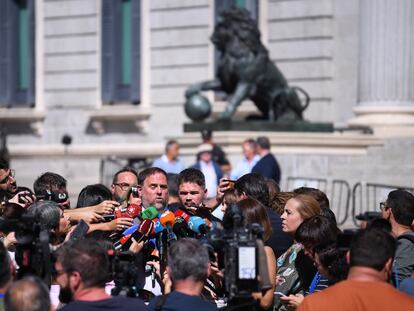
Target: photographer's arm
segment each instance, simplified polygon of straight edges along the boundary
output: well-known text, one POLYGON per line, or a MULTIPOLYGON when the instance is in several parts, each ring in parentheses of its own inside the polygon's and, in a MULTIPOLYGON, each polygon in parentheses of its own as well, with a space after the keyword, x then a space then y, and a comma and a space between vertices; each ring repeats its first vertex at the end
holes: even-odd
POLYGON ((231 188, 229 180, 222 178, 219 183, 217 190, 216 197, 210 199, 205 201, 204 204, 207 208, 213 211, 214 210, 222 203, 225 192, 231 188))
POLYGON ((5 235, 3 239, 3 243, 6 249, 8 249, 14 245, 17 241, 15 237, 15 232, 11 232, 6 235, 5 235))
POLYGON ((95 223, 104 219, 101 215, 91 210, 90 207, 84 207, 86 208, 66 209, 64 211, 64 215, 70 217, 71 221, 73 222, 77 222, 81 219, 85 220, 85 222, 90 223, 95 223))
POLYGON ((253 293, 253 298, 260 300, 260 304, 261 308, 266 309, 270 308, 272 306, 274 299, 274 292, 276 280, 276 259, 273 251, 271 247, 265 246, 264 248, 265 250, 270 281, 271 281, 272 288, 268 289, 264 295, 260 293, 253 293))
POLYGON ((76 222, 82 219, 89 223, 95 223, 104 220, 101 215, 113 213, 114 209, 120 204, 118 202, 109 200, 105 200, 105 201, 93 206, 84 207, 72 209, 68 209, 64 210, 65 214, 70 217, 70 219, 76 222))
POLYGON ((159 261, 148 261, 147 264, 153 267, 155 271, 156 277, 157 280, 163 290, 163 294, 169 294, 172 290, 172 282, 166 269, 165 271, 164 269, 162 281, 161 278, 161 267, 159 261))
POLYGON ((132 226, 133 224, 133 219, 131 218, 124 218, 120 217, 122 218, 117 218, 109 222, 94 223, 89 225, 89 229, 88 233, 90 233, 97 230, 104 231, 114 231, 116 230, 121 231, 126 229, 132 226))
POLYGON ((35 198, 33 194, 27 191, 23 191, 19 192, 11 198, 8 202, 11 203, 17 204, 23 207, 24 208, 26 208, 35 202, 36 199, 35 198))

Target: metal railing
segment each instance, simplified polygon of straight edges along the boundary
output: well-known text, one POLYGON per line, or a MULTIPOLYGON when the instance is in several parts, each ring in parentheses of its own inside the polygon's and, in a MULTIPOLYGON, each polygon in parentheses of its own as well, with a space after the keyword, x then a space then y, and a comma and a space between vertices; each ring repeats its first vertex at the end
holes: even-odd
POLYGON ((349 213, 351 197, 351 187, 347 181, 338 179, 330 180, 322 178, 302 177, 288 177, 286 180, 286 185, 285 189, 288 189, 288 191, 301 187, 309 187, 318 189, 324 192, 328 197, 330 201, 330 206, 331 210, 335 213, 337 220, 339 226, 345 223, 348 217, 349 213))
POLYGON ((355 217, 359 214, 369 211, 380 211, 379 206, 380 202, 385 201, 387 197, 389 192, 396 189, 400 189, 408 191, 414 193, 414 188, 405 186, 399 186, 366 182, 359 182, 354 185, 352 192, 352 219, 355 225, 358 225, 355 217))

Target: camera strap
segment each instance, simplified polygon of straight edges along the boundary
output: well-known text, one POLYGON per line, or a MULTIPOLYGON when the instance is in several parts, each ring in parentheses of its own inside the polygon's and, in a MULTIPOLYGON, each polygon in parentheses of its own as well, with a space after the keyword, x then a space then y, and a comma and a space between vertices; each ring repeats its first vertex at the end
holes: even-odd
POLYGON ((403 235, 405 234, 401 235, 398 238, 397 236, 397 240, 405 239, 410 241, 410 242, 414 244, 414 236, 410 235, 403 235))
POLYGON ((161 311, 163 306, 165 303, 167 299, 170 294, 167 294, 160 296, 157 300, 154 310, 157 311, 161 311))
MULTIPOLYGON (((395 276, 395 286, 398 290, 399 286, 399 275, 396 263, 396 259, 394 259, 393 265, 393 269, 395 276)), ((397 237, 397 240, 401 240, 404 239, 408 240, 412 243, 414 244, 414 236, 410 235, 404 235, 404 234, 397 237)))

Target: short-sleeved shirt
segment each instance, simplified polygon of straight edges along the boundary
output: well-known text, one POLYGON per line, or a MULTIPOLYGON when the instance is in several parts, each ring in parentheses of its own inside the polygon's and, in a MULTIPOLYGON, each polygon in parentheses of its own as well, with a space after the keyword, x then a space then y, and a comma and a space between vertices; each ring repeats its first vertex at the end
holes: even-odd
POLYGON ((71 302, 62 308, 61 311, 100 311, 104 310, 119 311, 147 311, 148 308, 143 301, 137 298, 127 298, 118 296, 102 300, 94 301, 75 301, 71 302))
MULTIPOLYGON (((187 310, 206 311, 212 311, 217 310, 216 305, 209 302, 203 300, 198 296, 192 296, 188 295, 175 291, 174 291, 170 294, 169 294, 162 306, 161 310, 166 311, 177 311, 181 310, 185 311, 187 310)), ((157 301, 162 298, 161 296, 153 298, 149 304, 149 309, 152 311, 156 310, 157 301)))
POLYGON ((414 240, 414 232, 408 232, 403 234, 398 237, 398 242, 396 251, 394 259, 394 264, 392 274, 392 279, 394 286, 398 287, 401 282, 406 278, 410 277, 414 269, 414 244, 412 240, 414 240))
POLYGON ((402 281, 400 286, 399 289, 400 290, 405 293, 409 295, 414 297, 414 278, 412 277, 408 278, 407 278, 402 281))
POLYGON ((414 310, 414 298, 411 297, 397 290, 388 283, 379 281, 375 282, 350 280, 344 280, 324 290, 306 297, 297 310, 300 311, 325 311, 329 310, 342 311, 387 311, 392 310, 405 311, 414 310))

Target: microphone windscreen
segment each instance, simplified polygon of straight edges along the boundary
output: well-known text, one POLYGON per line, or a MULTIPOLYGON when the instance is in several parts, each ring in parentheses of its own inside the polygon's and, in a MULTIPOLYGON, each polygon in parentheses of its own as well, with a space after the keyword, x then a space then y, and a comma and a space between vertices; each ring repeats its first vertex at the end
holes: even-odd
POLYGON ((141 223, 139 228, 138 231, 147 236, 150 234, 154 226, 154 222, 152 220, 148 219, 144 219, 141 223))
POLYGON ((204 225, 205 225, 205 223, 203 219, 197 216, 193 216, 189 218, 188 226, 189 228, 196 233, 200 234, 200 227, 204 225))
POLYGON ((187 213, 180 209, 179 209, 175 212, 175 216, 180 217, 181 217, 188 223, 190 217, 187 213))
POLYGON ((164 228, 158 219, 155 223, 154 221, 154 232, 156 235, 164 230, 164 228))
POLYGON ((178 217, 177 216, 176 221, 173 227, 173 232, 178 236, 185 237, 189 236, 188 235, 187 229, 188 231, 188 226, 184 219, 180 217, 178 217))
POLYGON ((140 226, 139 229, 132 234, 131 238, 133 238, 138 242, 140 242, 149 236, 154 226, 154 222, 153 224, 152 220, 146 219, 142 221, 140 226))
POLYGON ((129 235, 133 233, 138 229, 139 225, 137 224, 135 225, 134 225, 125 230, 122 234, 125 236, 125 235, 129 235))
POLYGON ((174 225, 175 221, 175 214, 170 211, 166 211, 161 215, 160 220, 161 224, 165 227, 168 227, 168 225, 172 227, 174 225))
POLYGON ((150 219, 150 220, 154 219, 158 217, 158 212, 155 207, 151 206, 142 211, 141 215, 142 219, 150 219))
POLYGON ((142 211, 142 207, 140 205, 134 204, 130 204, 126 209, 126 210, 122 215, 123 217, 127 217, 134 218, 138 216, 141 212, 142 211))
POLYGON ((126 207, 116 209, 114 215, 115 213, 115 218, 119 218, 123 217, 128 218, 134 218, 138 216, 141 212, 142 211, 142 207, 139 205, 135 204, 131 204, 126 207))

